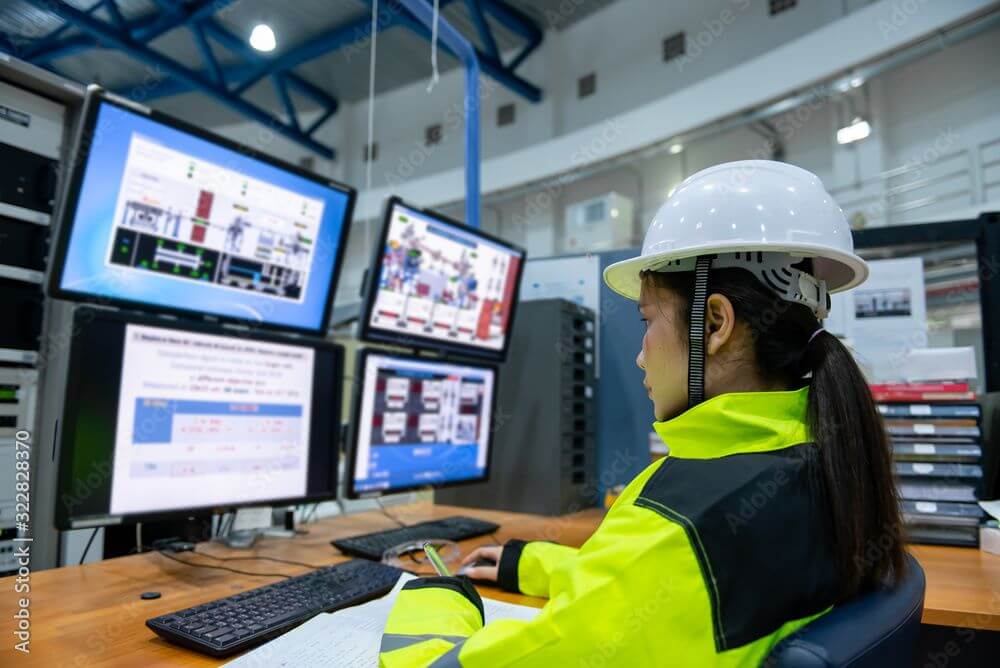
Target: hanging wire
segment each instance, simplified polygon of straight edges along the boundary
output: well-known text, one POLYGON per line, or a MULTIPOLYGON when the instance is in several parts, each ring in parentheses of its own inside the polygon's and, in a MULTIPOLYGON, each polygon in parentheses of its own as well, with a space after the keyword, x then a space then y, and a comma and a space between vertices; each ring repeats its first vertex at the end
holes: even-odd
POLYGON ((437 60, 438 50, 437 45, 438 39, 439 9, 439 0, 434 0, 433 5, 432 35, 431 40, 431 55, 432 75, 431 79, 426 89, 429 94, 439 81, 438 58, 437 60))
POLYGON ((372 172, 374 136, 374 113, 375 79, 378 21, 378 0, 373 0, 372 5, 370 62, 369 85, 368 124, 368 141, 366 153, 366 186, 369 190, 372 185, 372 172))

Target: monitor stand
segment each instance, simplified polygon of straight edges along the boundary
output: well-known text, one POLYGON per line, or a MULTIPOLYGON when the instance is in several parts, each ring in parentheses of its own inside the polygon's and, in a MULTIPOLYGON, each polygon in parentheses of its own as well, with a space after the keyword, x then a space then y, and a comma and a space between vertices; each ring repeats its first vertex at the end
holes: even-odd
POLYGON ((262 531, 258 529, 247 529, 249 530, 233 531, 229 532, 226 536, 216 538, 216 540, 233 549, 247 549, 253 546, 259 536, 261 535, 262 531))
MULTIPOLYGON (((185 519, 148 522, 142 522, 141 537, 143 550, 149 550, 155 541, 170 538, 175 538, 184 542, 196 543, 211 539, 211 514, 193 516, 185 519)), ((104 527, 104 558, 118 557, 136 553, 137 549, 136 527, 134 523, 104 527)))

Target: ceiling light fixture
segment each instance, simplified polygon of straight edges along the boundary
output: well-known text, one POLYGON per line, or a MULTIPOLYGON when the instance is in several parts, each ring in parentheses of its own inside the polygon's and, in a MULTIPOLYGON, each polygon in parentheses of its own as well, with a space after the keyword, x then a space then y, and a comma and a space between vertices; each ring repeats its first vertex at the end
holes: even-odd
POLYGON ((838 130, 836 136, 838 144, 849 144, 867 138, 871 132, 871 127, 869 122, 858 116, 852 120, 851 124, 838 130))
POLYGON ((268 52, 273 51, 276 47, 276 40, 274 32, 268 24, 262 23, 255 26, 250 34, 249 41, 250 45, 255 49, 262 52, 268 52))

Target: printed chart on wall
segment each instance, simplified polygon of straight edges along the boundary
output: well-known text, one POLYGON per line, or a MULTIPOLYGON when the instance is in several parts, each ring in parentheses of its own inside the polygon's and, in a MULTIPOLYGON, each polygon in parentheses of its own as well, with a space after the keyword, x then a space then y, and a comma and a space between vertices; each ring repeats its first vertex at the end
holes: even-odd
POLYGON ((392 212, 383 253, 377 293, 370 319, 371 328, 399 334, 407 334, 491 350, 502 350, 505 342, 521 257, 511 249, 397 204, 392 212))
POLYGON ((315 351, 310 348, 128 324, 126 331, 118 411, 110 512, 117 514, 141 513, 146 510, 206 506, 221 502, 234 503, 262 498, 289 498, 303 495, 306 489, 315 351), (176 498, 177 477, 192 481, 184 498, 176 498))
POLYGON ((901 379, 902 370, 900 366, 908 350, 927 347, 926 297, 924 283, 923 261, 920 257, 869 261, 870 276, 862 286, 850 291, 833 295, 830 317, 824 324, 827 329, 841 337, 851 346, 872 382, 887 382, 901 379))

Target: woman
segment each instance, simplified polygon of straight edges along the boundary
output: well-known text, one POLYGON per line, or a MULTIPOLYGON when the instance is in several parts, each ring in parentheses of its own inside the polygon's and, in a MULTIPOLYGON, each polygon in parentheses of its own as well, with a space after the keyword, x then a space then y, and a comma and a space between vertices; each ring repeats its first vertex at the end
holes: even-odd
POLYGON ((533 622, 500 620, 483 627, 480 596, 463 578, 427 578, 407 583, 389 617, 380 658, 383 666, 616 665, 758 665, 779 641, 841 603, 901 576, 903 565, 899 514, 886 438, 864 378, 848 350, 819 324, 829 311, 829 293, 857 286, 868 276, 865 262, 855 255, 845 217, 813 174, 779 162, 749 161, 721 165, 701 171, 680 184, 649 225, 641 256, 608 267, 604 277, 609 287, 637 303, 646 330, 637 360, 657 418, 654 427, 671 451, 668 457, 652 464, 628 485, 593 536, 579 550, 550 543, 510 541, 503 547, 477 548, 465 562, 489 557, 497 566, 471 569, 470 577, 497 581, 502 588, 551 599, 533 622))

